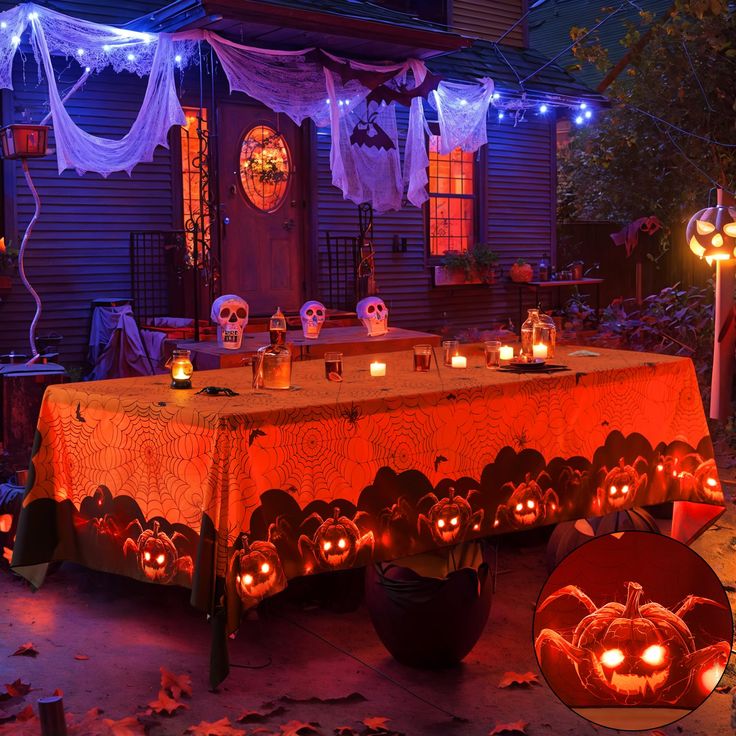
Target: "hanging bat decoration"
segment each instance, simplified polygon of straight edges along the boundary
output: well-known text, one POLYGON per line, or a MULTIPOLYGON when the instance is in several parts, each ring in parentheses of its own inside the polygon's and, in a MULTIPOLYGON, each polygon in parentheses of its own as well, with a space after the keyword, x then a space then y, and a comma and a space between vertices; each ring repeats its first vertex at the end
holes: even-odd
POLYGON ((378 110, 368 114, 365 120, 362 119, 357 122, 350 136, 350 140, 351 144, 367 148, 374 148, 389 151, 394 149, 395 145, 391 138, 375 120, 378 115, 378 110))

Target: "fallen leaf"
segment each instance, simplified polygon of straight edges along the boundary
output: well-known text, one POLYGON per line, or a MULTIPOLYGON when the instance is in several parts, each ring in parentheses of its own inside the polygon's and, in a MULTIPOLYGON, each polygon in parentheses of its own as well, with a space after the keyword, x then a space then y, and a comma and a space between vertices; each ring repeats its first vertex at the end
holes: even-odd
POLYGON ((158 699, 150 702, 148 705, 152 712, 161 715, 161 714, 172 715, 180 708, 188 709, 189 706, 176 700, 168 695, 169 694, 163 689, 158 692, 158 699))
POLYGON ((302 698, 298 698, 286 695, 278 698, 279 702, 298 704, 324 704, 328 705, 347 704, 359 702, 367 702, 367 698, 360 693, 353 692, 347 695, 332 697, 322 698, 314 696, 302 698))
POLYGON ((489 733, 488 736, 494 736, 505 733, 526 735, 526 727, 530 724, 521 720, 514 722, 497 724, 489 733))
POLYGON ((191 677, 186 674, 175 675, 164 667, 161 667, 161 687, 165 690, 169 690, 174 698, 180 698, 182 694, 191 697, 192 693, 191 677))
POLYGON ((13 553, 12 549, 11 549, 7 547, 3 547, 3 557, 10 565, 12 558, 13 553))
POLYGON ((26 695, 30 692, 31 688, 29 683, 23 683, 20 679, 16 679, 13 683, 5 684, 6 691, 10 697, 22 697, 26 695))
POLYGON ((110 736, 145 736, 147 732, 145 726, 140 722, 136 716, 129 716, 119 720, 107 719, 102 719, 102 721, 109 731, 110 736))
POLYGON ((320 733, 318 729, 320 724, 315 722, 310 722, 308 723, 294 720, 280 726, 281 730, 281 736, 310 736, 320 733))
POLYGON ((197 736, 237 736, 246 734, 245 730, 233 728, 230 722, 227 718, 223 718, 215 722, 211 722, 201 721, 198 725, 187 728, 185 732, 197 736))
POLYGON ((54 696, 63 697, 63 692, 60 688, 56 688, 53 692, 52 695, 54 696))
POLYGON ((349 726, 341 726, 334 729, 335 736, 358 736, 358 732, 349 726))
POLYGON ((36 657, 39 653, 35 646, 32 642, 26 642, 18 647, 14 653, 10 656, 21 656, 36 657))
POLYGON ((512 671, 505 672, 498 685, 499 688, 507 688, 515 686, 523 687, 530 686, 534 684, 541 684, 536 674, 532 672, 520 673, 512 671))
POLYGON ((25 722, 36 718, 35 712, 32 705, 26 705, 23 709, 16 714, 16 721, 25 722))
POLYGON ((370 731, 375 732, 387 731, 388 729, 387 723, 392 719, 384 717, 372 717, 363 719, 362 723, 370 729, 370 731))
POLYGON ((8 736, 37 736, 41 731, 40 723, 34 711, 32 706, 29 705, 16 715, 15 721, 3 727, 2 732, 8 736))
POLYGON ((79 653, 74 655, 74 659, 80 661, 89 660, 89 656, 84 654, 79 653))
POLYGON ((281 715, 287 711, 283 706, 278 706, 269 710, 265 706, 263 710, 244 710, 236 720, 239 723, 262 723, 273 716, 281 715))

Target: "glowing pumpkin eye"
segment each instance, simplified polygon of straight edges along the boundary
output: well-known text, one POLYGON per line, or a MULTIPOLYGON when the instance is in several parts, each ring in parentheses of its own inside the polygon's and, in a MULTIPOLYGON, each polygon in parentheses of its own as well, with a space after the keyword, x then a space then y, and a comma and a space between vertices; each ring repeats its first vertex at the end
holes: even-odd
POLYGON ((611 496, 612 496, 616 495, 617 491, 617 490, 616 486, 611 486, 609 492, 611 496))
POLYGON ((664 468, 663 464, 658 464, 657 466, 657 470, 661 472, 664 468))
POLYGON ((601 663, 605 666, 611 668, 618 667, 625 659, 623 652, 619 649, 611 649, 604 652, 601 657, 601 663))
POLYGON ((151 560, 151 555, 149 552, 145 552, 144 554, 144 558, 147 562, 151 560))
POLYGON ((722 247, 723 245, 723 238, 721 234, 720 233, 716 233, 713 237, 711 241, 712 245, 715 247, 722 247))
POLYGON ((517 512, 518 511, 522 511, 523 509, 523 505, 522 503, 518 503, 515 508, 517 512))
POLYGON ((156 558, 156 562, 160 565, 164 563, 165 559, 165 555, 163 554, 159 554, 156 558))
POLYGON ((328 551, 331 549, 332 545, 332 543, 330 542, 325 542, 323 545, 323 547, 324 551, 328 551))
POLYGON ((641 658, 644 662, 650 665, 658 665, 662 664, 665 658, 665 648, 660 645, 651 645, 642 653, 641 658))
POLYGON ((621 490, 621 491, 623 494, 627 494, 629 491, 629 487, 628 485, 624 485, 621 490))
POLYGON ((677 471, 673 470, 672 473, 672 477, 677 477, 677 471))
POLYGON ((533 509, 535 506, 535 502, 532 500, 528 500, 527 502, 527 506, 529 509, 533 509))
POLYGON ((346 540, 343 538, 341 538, 338 542, 338 547, 341 549, 345 549, 346 545, 346 540))
POLYGON ((246 585, 250 585, 253 583, 253 579, 252 575, 248 574, 246 574, 243 579, 243 580, 246 585))
POLYGON ((704 235, 712 233, 715 229, 715 225, 711 223, 700 220, 696 220, 696 230, 699 235, 704 235))
POLYGON ((457 526, 459 522, 458 518, 456 517, 454 517, 450 520, 450 524, 453 526, 457 526))
POLYGON ((712 478, 708 478, 706 482, 709 487, 713 487, 717 486, 717 482, 716 480, 712 478))
POLYGON ((437 525, 439 528, 443 528, 445 526, 445 522, 443 519, 439 519, 441 520, 438 520, 437 525))
POLYGON ((263 574, 267 574, 270 570, 270 565, 267 563, 263 563, 260 569, 263 574))
POLYGON ((723 231, 727 236, 732 237, 736 237, 736 223, 731 222, 723 226, 723 231))

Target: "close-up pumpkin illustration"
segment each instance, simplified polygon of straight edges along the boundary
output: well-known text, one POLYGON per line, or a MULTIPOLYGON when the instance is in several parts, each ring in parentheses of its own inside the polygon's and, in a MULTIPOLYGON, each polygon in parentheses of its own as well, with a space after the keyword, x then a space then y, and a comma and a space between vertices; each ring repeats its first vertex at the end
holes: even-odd
POLYGON ((286 588, 287 580, 275 545, 267 541, 255 541, 250 544, 246 535, 242 535, 242 548, 235 551, 230 562, 231 577, 234 578, 236 592, 246 607, 253 606, 267 596, 272 595, 286 588))
POLYGON ((429 529, 433 539, 440 545, 455 544, 463 541, 467 533, 472 530, 478 531, 483 520, 485 512, 481 509, 474 512, 470 502, 474 495, 478 495, 476 491, 470 491, 467 499, 456 493, 454 488, 450 486, 447 496, 439 500, 434 493, 427 494, 420 502, 428 499, 432 501, 432 505, 427 514, 418 514, 418 530, 421 534, 422 527, 429 529))
POLYGON ((646 470, 646 461, 639 456, 632 464, 625 463, 624 457, 620 459, 617 467, 610 469, 604 467, 601 471, 603 478, 597 489, 596 496, 596 505, 599 513, 607 513, 618 510, 633 503, 646 486, 648 481, 648 476, 646 470))
POLYGON ((524 528, 543 523, 547 517, 559 509, 560 503, 558 496, 551 486, 551 480, 547 472, 542 472, 534 481, 528 473, 524 482, 515 487, 513 483, 506 483, 501 490, 511 492, 509 500, 497 509, 494 527, 498 527, 501 521, 506 521, 514 528, 524 528))
POLYGON ((325 520, 316 512, 306 519, 305 523, 313 519, 319 520, 319 526, 311 539, 305 535, 300 536, 298 544, 302 555, 306 553, 312 553, 319 567, 323 569, 336 569, 351 566, 363 549, 368 549, 372 552, 374 541, 374 534, 370 531, 363 534, 354 521, 345 516, 341 516, 339 507, 334 507, 332 517, 325 520))
POLYGON ((140 571, 147 580, 154 582, 165 584, 171 583, 179 573, 184 573, 187 578, 191 580, 193 569, 192 557, 188 555, 181 555, 177 543, 188 541, 181 533, 175 532, 171 537, 160 529, 160 521, 153 521, 153 528, 143 530, 137 519, 129 525, 127 530, 128 536, 123 545, 123 552, 126 556, 130 554, 134 554, 140 571))

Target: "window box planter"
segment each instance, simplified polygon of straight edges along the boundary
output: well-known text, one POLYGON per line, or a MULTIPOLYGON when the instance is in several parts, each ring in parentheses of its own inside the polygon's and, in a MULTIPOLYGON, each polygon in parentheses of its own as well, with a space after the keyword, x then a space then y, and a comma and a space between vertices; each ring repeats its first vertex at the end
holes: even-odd
POLYGON ((464 270, 447 268, 449 267, 439 265, 433 267, 434 271, 434 287, 440 287, 466 285, 484 285, 488 286, 495 283, 497 275, 496 269, 492 268, 488 269, 473 268, 469 274, 464 270))

